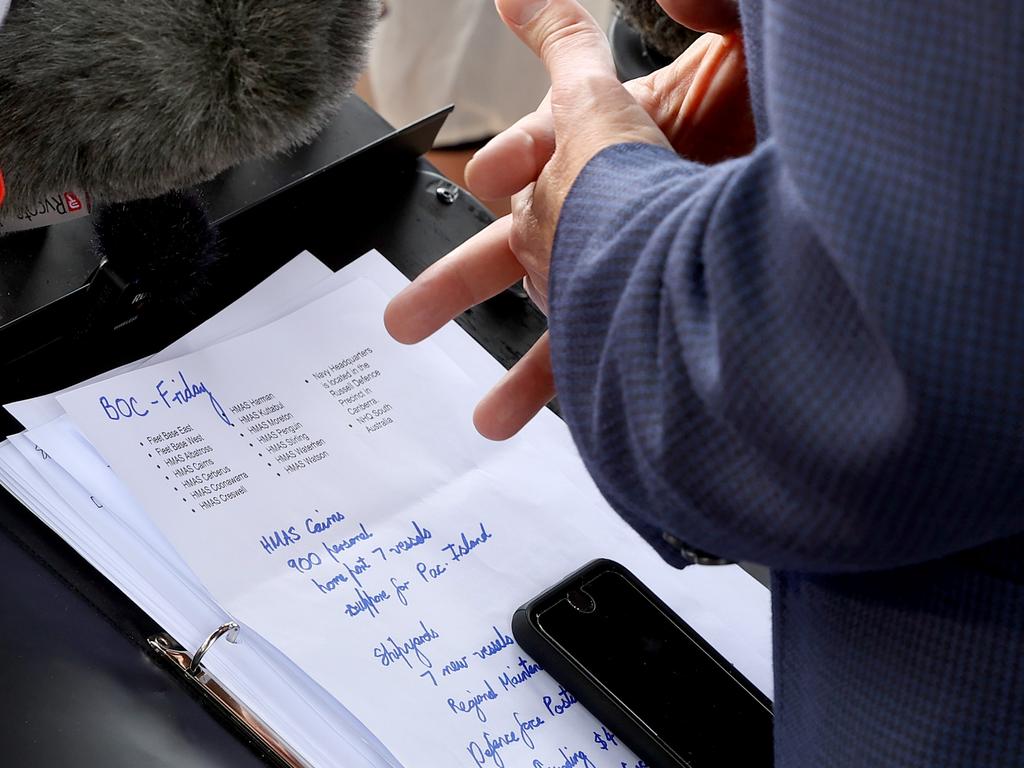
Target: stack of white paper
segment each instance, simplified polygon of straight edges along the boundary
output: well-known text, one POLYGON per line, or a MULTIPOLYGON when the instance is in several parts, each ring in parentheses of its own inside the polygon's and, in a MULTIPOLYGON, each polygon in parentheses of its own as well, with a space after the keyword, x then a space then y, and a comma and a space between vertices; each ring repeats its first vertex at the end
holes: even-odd
POLYGON ((454 324, 418 347, 401 347, 387 336, 382 321, 384 305, 406 281, 375 252, 335 274, 305 253, 252 292, 159 355, 57 395, 7 406, 28 429, 0 446, 0 481, 185 646, 194 647, 228 616, 243 625, 238 645, 218 645, 203 663, 314 766, 485 766, 638 765, 629 750, 598 737, 601 726, 515 645, 509 626, 514 608, 594 557, 610 557, 628 566, 767 695, 771 695, 770 614, 767 590, 736 567, 670 569, 609 509, 588 478, 561 421, 545 411, 514 440, 494 445, 472 430, 471 409, 503 369, 454 324))

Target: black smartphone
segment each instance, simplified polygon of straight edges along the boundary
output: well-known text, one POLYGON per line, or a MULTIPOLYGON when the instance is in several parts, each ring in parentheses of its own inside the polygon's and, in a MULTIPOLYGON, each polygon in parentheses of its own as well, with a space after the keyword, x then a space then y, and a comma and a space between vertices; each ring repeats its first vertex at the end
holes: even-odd
POLYGON ((518 609, 512 620, 514 638, 536 661, 649 766, 656 768, 683 766, 687 768, 762 768, 773 764, 773 716, 771 702, 633 574, 615 561, 595 560, 518 609))

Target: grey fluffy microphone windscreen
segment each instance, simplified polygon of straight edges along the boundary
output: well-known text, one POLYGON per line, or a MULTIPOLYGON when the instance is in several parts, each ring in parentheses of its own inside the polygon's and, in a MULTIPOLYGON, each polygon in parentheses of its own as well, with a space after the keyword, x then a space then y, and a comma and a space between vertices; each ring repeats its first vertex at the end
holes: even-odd
POLYGON ((13 0, 0 32, 0 166, 7 182, 8 205, 16 206, 55 191, 73 189, 105 202, 151 197, 202 181, 244 160, 293 148, 311 139, 337 110, 362 70, 369 37, 381 11, 378 0, 13 0))

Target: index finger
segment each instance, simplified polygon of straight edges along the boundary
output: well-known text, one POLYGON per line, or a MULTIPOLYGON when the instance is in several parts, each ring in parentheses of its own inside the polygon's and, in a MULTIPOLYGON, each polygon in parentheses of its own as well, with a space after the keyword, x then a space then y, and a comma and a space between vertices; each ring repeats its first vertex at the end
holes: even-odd
POLYGON ((391 300, 386 309, 384 317, 385 326, 391 336, 401 343, 410 344, 421 341, 466 310, 494 296, 523 278, 525 271, 510 249, 509 242, 511 215, 495 222, 431 266, 391 300))
POLYGON ((492 139, 474 155, 465 168, 466 183, 471 192, 483 199, 495 199, 516 194, 535 181, 555 151, 555 138, 551 112, 549 91, 536 111, 527 115, 492 139))

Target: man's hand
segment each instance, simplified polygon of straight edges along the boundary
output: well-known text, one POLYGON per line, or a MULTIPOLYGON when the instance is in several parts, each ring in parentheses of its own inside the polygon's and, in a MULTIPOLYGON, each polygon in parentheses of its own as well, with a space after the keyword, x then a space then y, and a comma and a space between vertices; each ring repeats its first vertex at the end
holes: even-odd
MULTIPOLYGON (((698 40, 672 64, 645 77, 628 82, 624 87, 653 120, 677 152, 686 158, 708 164, 745 154, 754 147, 755 133, 750 106, 742 41, 735 35, 707 34, 698 40)), ((535 112, 528 115, 493 139, 473 157, 466 169, 467 184, 473 193, 486 200, 513 196, 534 182, 555 151, 555 135, 549 95, 535 112)))
MULTIPOLYGON (((512 216, 500 220, 431 267, 390 303, 384 319, 394 338, 407 344, 420 341, 469 307, 486 300, 521 279, 535 302, 546 312, 550 254, 559 213, 574 180, 593 155, 614 144, 636 142, 667 146, 707 162, 747 150, 753 142, 741 45, 737 39, 707 35, 673 65, 624 88, 617 80, 606 38, 592 18, 573 0, 497 0, 498 10, 509 27, 544 60, 552 80, 552 90, 539 109, 490 142, 467 167, 468 185, 483 198, 514 195, 512 216)), ((506 439, 522 428, 555 394, 547 333, 479 404, 473 419, 480 433, 492 439, 506 439)))

